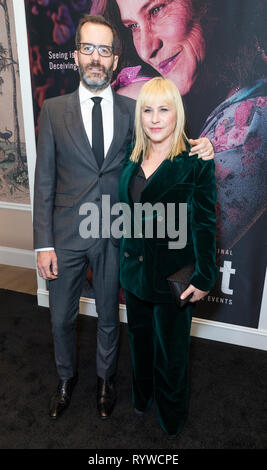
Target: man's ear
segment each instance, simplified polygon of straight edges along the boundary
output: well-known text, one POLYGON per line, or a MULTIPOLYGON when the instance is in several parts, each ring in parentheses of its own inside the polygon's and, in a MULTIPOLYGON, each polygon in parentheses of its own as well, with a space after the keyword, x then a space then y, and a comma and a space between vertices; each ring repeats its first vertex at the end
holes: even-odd
POLYGON ((115 71, 118 65, 118 62, 119 56, 115 55, 114 57, 113 68, 113 73, 115 71))
POLYGON ((78 52, 76 49, 74 52, 74 57, 75 63, 78 67, 79 66, 78 57, 78 52))

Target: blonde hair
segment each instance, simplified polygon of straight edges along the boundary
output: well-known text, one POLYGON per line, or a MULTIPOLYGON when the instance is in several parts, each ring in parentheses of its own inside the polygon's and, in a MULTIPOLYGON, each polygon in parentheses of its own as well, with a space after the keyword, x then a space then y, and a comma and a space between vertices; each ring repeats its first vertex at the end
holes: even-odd
POLYGON ((130 160, 137 163, 141 157, 144 159, 150 151, 150 142, 143 129, 142 122, 142 112, 145 106, 151 105, 153 103, 168 104, 175 105, 177 118, 174 134, 173 143, 169 153, 166 157, 166 159, 172 159, 177 155, 186 150, 186 144, 187 138, 184 131, 185 121, 185 115, 181 96, 177 88, 172 81, 161 77, 155 77, 144 84, 139 94, 136 105, 135 120, 135 132, 136 138, 134 147, 131 155, 130 160))

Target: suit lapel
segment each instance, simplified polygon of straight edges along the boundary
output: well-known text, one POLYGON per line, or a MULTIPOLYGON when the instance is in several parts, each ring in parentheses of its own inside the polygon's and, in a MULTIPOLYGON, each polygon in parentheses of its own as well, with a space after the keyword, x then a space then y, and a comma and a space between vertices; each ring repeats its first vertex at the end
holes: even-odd
MULTIPOLYGON (((79 98, 79 88, 76 91, 68 96, 66 107, 66 111, 64 117, 67 129, 75 145, 79 151, 86 159, 89 165, 94 168, 95 171, 99 171, 99 169, 89 141, 83 123, 79 98)), ((124 104, 118 95, 113 91, 113 96, 114 102, 113 106, 114 126, 114 130, 113 139, 102 166, 104 170, 114 159, 118 153, 124 141, 129 129, 129 114, 124 104)))
POLYGON ((193 168, 192 161, 189 160, 195 157, 188 157, 188 153, 183 152, 172 161, 168 160, 163 161, 162 163, 149 180, 146 185, 141 195, 141 202, 150 201, 148 202, 154 203, 160 200, 161 196, 169 189, 175 185, 179 184, 180 185, 185 183, 187 184, 192 182, 193 168))
POLYGON ((129 129, 129 114, 125 106, 118 95, 113 91, 113 98, 114 102, 113 105, 114 127, 113 139, 110 146, 106 156, 104 160, 102 168, 105 169, 114 159, 118 153, 124 141, 129 129))
POLYGON ((141 163, 141 161, 140 161, 136 163, 129 161, 128 162, 123 171, 123 179, 121 178, 120 182, 122 194, 122 200, 128 204, 129 205, 133 206, 133 201, 131 195, 131 185, 133 177, 137 174, 139 168, 141 163))
POLYGON ((66 107, 66 111, 64 117, 67 129, 74 143, 78 150, 84 157, 88 163, 95 171, 99 171, 99 169, 85 130, 82 118, 79 97, 79 88, 76 91, 68 96, 66 107))

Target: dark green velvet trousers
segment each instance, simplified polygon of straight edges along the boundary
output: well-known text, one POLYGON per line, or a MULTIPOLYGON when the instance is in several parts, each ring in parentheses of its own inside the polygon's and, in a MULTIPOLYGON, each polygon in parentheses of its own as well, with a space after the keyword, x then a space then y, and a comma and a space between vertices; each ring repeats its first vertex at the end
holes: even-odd
POLYGON ((128 328, 133 374, 133 406, 141 411, 147 411, 153 402, 155 402, 159 421, 162 428, 169 435, 177 435, 181 430, 187 415, 189 394, 188 370, 191 322, 194 305, 190 302, 180 310, 175 303, 156 304, 139 299, 128 291, 125 292, 128 321, 128 328))

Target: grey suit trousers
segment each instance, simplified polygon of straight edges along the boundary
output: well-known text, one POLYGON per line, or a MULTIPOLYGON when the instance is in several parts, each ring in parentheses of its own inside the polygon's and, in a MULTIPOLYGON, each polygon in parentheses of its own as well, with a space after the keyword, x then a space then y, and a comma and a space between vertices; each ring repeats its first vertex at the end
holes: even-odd
POLYGON ((87 250, 79 250, 56 249, 58 261, 58 278, 49 282, 49 296, 56 365, 59 376, 63 381, 72 377, 77 373, 77 352, 76 321, 79 310, 79 302, 88 267, 92 268, 93 276, 93 286, 96 303, 96 310, 98 315, 97 338, 96 367, 97 376, 107 379, 115 373, 116 368, 119 332, 119 247, 115 246, 110 239, 99 239, 87 250))

